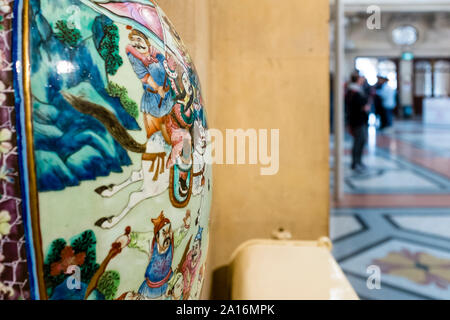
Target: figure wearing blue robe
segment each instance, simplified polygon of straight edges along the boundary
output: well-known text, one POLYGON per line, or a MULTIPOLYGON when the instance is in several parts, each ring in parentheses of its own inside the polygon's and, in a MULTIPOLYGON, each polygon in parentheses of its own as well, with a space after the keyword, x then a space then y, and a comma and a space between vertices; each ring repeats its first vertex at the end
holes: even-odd
POLYGON ((138 293, 148 298, 153 299, 158 298, 162 296, 166 293, 168 286, 168 281, 172 273, 172 269, 171 269, 173 257, 173 244, 171 244, 165 253, 159 254, 156 241, 153 246, 153 251, 150 263, 149 264, 145 273, 146 280, 142 284, 139 289, 138 293), (153 287, 149 286, 149 283, 159 283, 162 285, 153 287))
POLYGON ((169 281, 173 275, 172 266, 174 249, 178 248, 188 232, 187 228, 182 227, 174 232, 172 241, 167 250, 163 253, 159 253, 157 243, 153 238, 154 236, 153 232, 146 232, 142 233, 132 232, 130 236, 131 238, 128 247, 137 249, 150 255, 150 261, 145 272, 145 279, 139 288, 138 293, 143 296, 150 299, 157 299, 165 296, 168 286, 169 281))
MULTIPOLYGON (((157 61, 146 65, 142 60, 131 52, 127 52, 128 57, 133 68, 136 74, 141 81, 150 75, 157 85, 168 87, 169 85, 169 81, 164 68, 164 56, 160 53, 156 55, 157 61)), ((150 92, 149 90, 156 91, 146 83, 143 83, 144 93, 141 102, 141 111, 151 115, 156 118, 160 118, 166 115, 170 112, 173 105, 173 101, 167 91, 163 99, 158 93, 150 92)))

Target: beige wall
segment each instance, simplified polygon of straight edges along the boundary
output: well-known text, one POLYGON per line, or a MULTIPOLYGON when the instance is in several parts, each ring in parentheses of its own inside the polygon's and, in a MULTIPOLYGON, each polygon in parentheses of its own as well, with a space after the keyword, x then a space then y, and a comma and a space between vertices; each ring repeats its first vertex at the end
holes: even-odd
MULTIPOLYGON (((269 129, 280 129, 280 165, 278 174, 273 176, 260 176, 259 166, 220 165, 214 168, 214 198, 213 202, 209 260, 209 275, 215 269, 226 264, 233 250, 243 241, 253 238, 269 238, 274 228, 283 227, 291 231, 295 239, 314 239, 328 234, 329 180, 328 160, 329 94, 328 0, 160 0, 159 3, 173 21, 189 48, 199 71, 206 97, 208 115, 210 126, 221 130, 242 128, 269 129)), ((208 297, 210 278, 204 293, 208 297)))

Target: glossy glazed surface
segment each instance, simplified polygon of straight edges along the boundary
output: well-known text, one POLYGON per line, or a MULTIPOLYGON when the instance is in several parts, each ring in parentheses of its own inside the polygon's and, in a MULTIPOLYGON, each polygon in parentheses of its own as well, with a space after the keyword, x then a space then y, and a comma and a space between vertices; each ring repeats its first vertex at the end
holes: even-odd
POLYGON ((39 230, 33 234, 36 251, 42 250, 43 266, 37 266, 37 275, 48 299, 198 299, 202 286, 208 242, 209 212, 212 192, 211 169, 205 160, 209 153, 207 124, 198 76, 184 45, 171 22, 153 1, 112 2, 83 0, 42 1, 32 0, 29 5, 30 89, 38 212, 31 212, 32 219, 38 220, 39 230))

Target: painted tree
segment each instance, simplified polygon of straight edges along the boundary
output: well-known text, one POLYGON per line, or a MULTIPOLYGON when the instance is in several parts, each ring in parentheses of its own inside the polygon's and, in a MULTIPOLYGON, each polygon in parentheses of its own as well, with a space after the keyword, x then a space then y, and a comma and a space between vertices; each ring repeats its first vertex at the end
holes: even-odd
POLYGON ((59 20, 56 22, 55 29, 58 31, 54 33, 57 39, 71 47, 75 47, 79 44, 82 37, 81 34, 80 30, 72 26, 68 25, 66 20, 59 20))
POLYGON ((60 285, 66 280, 68 276, 66 273, 67 268, 72 265, 76 265, 79 266, 81 273, 81 282, 87 284, 98 269, 99 265, 96 261, 96 238, 94 233, 92 230, 88 230, 72 239, 72 240, 69 246, 64 239, 57 239, 52 242, 48 251, 44 264, 44 278, 48 296, 51 297, 56 287, 60 285))
POLYGON ((116 271, 107 271, 100 277, 97 288, 100 293, 103 294, 106 300, 112 300, 115 298, 120 282, 120 274, 116 271))
POLYGON ((119 99, 121 105, 125 110, 129 114, 134 118, 138 118, 139 114, 138 104, 129 97, 127 89, 109 80, 108 75, 115 75, 120 67, 123 63, 123 60, 119 53, 119 33, 118 28, 111 19, 103 15, 99 15, 95 19, 92 25, 93 42, 100 56, 105 62, 105 71, 108 81, 106 89, 107 92, 111 97, 119 99))
POLYGON ((139 109, 137 103, 131 99, 128 95, 128 92, 126 88, 115 83, 111 81, 110 81, 107 88, 106 89, 108 93, 111 97, 119 98, 120 102, 123 107, 129 114, 135 118, 139 117, 139 109))
POLYGON ((103 27, 104 36, 100 42, 98 50, 100 55, 105 62, 105 66, 107 74, 115 75, 120 66, 123 64, 123 60, 119 53, 119 38, 118 27, 114 24, 104 24, 103 27))

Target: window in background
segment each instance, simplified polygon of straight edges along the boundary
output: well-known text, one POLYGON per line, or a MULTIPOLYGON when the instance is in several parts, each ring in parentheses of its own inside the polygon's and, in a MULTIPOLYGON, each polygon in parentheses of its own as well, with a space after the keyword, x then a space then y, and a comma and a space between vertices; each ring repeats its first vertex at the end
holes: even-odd
POLYGON ((397 78, 397 67, 395 62, 391 60, 382 58, 357 57, 355 61, 355 66, 356 70, 358 70, 360 74, 366 77, 370 85, 375 85, 377 82, 377 76, 379 75, 387 77, 389 80, 388 84, 393 88, 397 89, 398 85, 397 78))
POLYGON ((415 96, 420 97, 432 97, 433 77, 432 66, 431 62, 427 61, 418 61, 415 65, 415 96))

